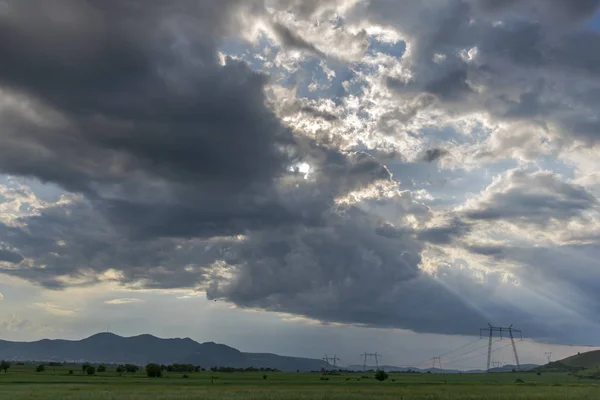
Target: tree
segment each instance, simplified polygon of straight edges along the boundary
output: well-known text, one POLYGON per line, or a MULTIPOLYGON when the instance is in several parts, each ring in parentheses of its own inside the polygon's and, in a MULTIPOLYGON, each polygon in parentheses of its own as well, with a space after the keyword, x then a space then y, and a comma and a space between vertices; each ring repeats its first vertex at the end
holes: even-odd
POLYGON ((3 370, 6 375, 7 371, 10 367, 10 363, 4 360, 0 361, 0 370, 3 370))
POLYGON ((125 372, 126 372, 126 367, 123 365, 119 365, 118 367, 117 365, 116 372, 120 375, 125 372))
POLYGON ((136 365, 130 364, 125 364, 125 366, 126 372, 130 373, 134 373, 138 371, 139 369, 140 368, 136 365))
POLYGON ((96 369, 92 366, 91 365, 87 367, 86 370, 87 375, 94 375, 96 371, 96 369))
POLYGON ((383 370, 378 370, 375 375, 375 379, 376 379, 379 381, 383 381, 387 379, 388 379, 388 373, 383 370))
POLYGON ((87 372, 88 367, 90 367, 90 364, 88 363, 84 363, 83 365, 82 363, 81 369, 82 367, 82 372, 85 373, 87 372))
POLYGON ((41 364, 36 367, 36 372, 44 372, 45 370, 45 365, 41 364))
POLYGON ((162 376, 162 371, 159 364, 151 363, 146 366, 146 372, 148 377, 154 378, 158 378, 162 376))
POLYGON ((97 369, 97 372, 100 373, 106 372, 106 366, 104 364, 100 364, 97 369))

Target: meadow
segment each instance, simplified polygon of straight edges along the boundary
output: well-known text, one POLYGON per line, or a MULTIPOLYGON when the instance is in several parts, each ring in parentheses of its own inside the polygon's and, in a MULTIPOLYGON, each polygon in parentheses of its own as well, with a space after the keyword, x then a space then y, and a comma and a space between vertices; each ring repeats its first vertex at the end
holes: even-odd
POLYGON ((506 373, 484 374, 411 374, 389 373, 389 379, 382 382, 375 380, 372 373, 348 373, 337 376, 324 376, 318 373, 213 373, 209 372, 187 373, 188 378, 183 378, 183 373, 166 373, 162 378, 147 378, 143 370, 133 374, 127 373, 119 375, 112 366, 105 372, 90 376, 84 374, 79 366, 46 367, 45 372, 35 372, 35 365, 12 365, 7 374, 0 373, 0 399, 22 400, 39 399, 137 400, 146 399, 174 400, 211 399, 281 399, 286 400, 299 399, 388 399, 451 400, 456 399, 507 400, 511 399, 534 400, 600 399, 600 387, 596 380, 579 378, 565 373, 506 373))

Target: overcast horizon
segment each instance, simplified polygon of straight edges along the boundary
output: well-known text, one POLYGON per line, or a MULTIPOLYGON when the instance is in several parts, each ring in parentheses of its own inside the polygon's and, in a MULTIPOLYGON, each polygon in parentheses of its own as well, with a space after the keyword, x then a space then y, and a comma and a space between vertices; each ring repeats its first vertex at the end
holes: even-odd
MULTIPOLYGON (((542 363, 548 350, 558 359, 600 344, 600 0, 174 0, 0 0, 0 340, 79 339, 108 329, 125 337, 142 333, 224 343, 239 349, 319 358, 336 353, 344 364, 360 363, 360 352, 381 352, 384 364, 401 365, 434 357, 473 341, 488 323, 520 329, 528 340, 518 343, 523 363, 542 363)), ((449 360, 449 368, 484 368, 486 354, 475 353, 449 360)), ((510 347, 493 354, 512 364, 510 347)))

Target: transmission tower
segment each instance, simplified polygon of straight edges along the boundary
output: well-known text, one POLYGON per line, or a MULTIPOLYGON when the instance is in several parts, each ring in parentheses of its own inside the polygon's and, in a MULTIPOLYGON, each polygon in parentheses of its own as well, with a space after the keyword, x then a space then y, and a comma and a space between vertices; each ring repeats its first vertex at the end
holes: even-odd
POLYGON ((544 353, 548 361, 548 363, 551 363, 552 353, 553 352, 546 352, 544 353))
POLYGON ((503 334, 507 334, 511 341, 517 368, 520 372, 520 364, 516 347, 514 335, 516 333, 520 335, 520 339, 522 340, 522 331, 512 327, 512 323, 509 327, 503 327, 493 326, 488 323, 488 328, 480 328, 480 336, 483 337, 483 332, 489 335, 488 352, 487 361, 487 370, 489 373, 491 361, 492 345, 492 340, 495 332, 499 333, 501 339, 504 337, 503 334))
POLYGON ((379 370, 379 364, 378 360, 381 355, 376 352, 376 353, 371 354, 372 357, 375 358, 376 368, 376 370, 379 370))
POLYGON ((363 371, 365 371, 367 366, 367 357, 376 359, 375 360, 376 368, 376 370, 379 370, 379 358, 382 357, 379 353, 368 353, 366 352, 360 355, 364 357, 363 366, 363 371))
POLYGON ((335 369, 339 368, 338 367, 337 365, 337 361, 341 361, 340 360, 335 353, 334 357, 331 358, 331 360, 333 363, 334 370, 335 369))
POLYGON ((495 368, 499 368, 501 366, 501 362, 499 361, 492 361, 492 366, 495 368))
POLYGON ((441 357, 435 357, 431 360, 433 361, 432 366, 432 373, 435 373, 436 367, 436 365, 439 365, 439 369, 442 374, 444 373, 443 367, 442 366, 441 357))
POLYGON ((328 369, 329 365, 329 358, 326 353, 325 357, 322 358, 322 361, 323 359, 326 363, 326 369, 328 369))

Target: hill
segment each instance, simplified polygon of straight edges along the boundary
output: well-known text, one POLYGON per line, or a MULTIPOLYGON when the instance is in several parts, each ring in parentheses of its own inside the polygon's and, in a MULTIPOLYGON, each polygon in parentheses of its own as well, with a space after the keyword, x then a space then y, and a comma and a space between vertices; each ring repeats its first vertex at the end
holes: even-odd
POLYGON ((151 335, 143 335, 131 337, 123 337, 109 333, 101 333, 78 341, 45 339, 33 342, 17 342, 0 340, 0 358, 17 361, 19 360, 113 363, 111 364, 130 363, 142 365, 152 362, 163 364, 187 363, 207 368, 215 366, 241 368, 251 367, 262 368, 274 368, 286 371, 302 371, 319 370, 328 366, 324 361, 316 359, 290 357, 268 354, 245 353, 228 346, 211 342, 199 343, 189 338, 162 339, 151 335))
POLYGON ((561 360, 556 361, 537 368, 538 371, 553 372, 575 372, 587 369, 596 369, 600 364, 600 350, 595 350, 574 355, 561 360))
POLYGON ((562 364, 570 367, 591 369, 589 368, 597 368, 600 364, 600 350, 593 351, 577 354, 559 361, 562 364))

